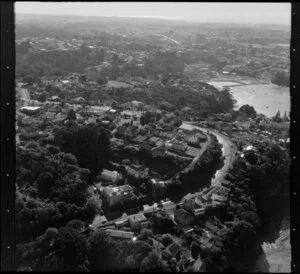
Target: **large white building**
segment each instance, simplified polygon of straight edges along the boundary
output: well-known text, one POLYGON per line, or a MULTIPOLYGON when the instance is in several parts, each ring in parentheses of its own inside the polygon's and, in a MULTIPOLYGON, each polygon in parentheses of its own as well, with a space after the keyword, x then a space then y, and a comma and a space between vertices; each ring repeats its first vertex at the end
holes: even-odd
POLYGON ((114 183, 115 183, 121 179, 122 178, 121 174, 120 174, 116 171, 112 171, 105 169, 104 168, 100 176, 101 181, 102 180, 107 181, 114 183))
POLYGON ((129 198, 132 196, 133 196, 133 190, 131 186, 127 185, 122 185, 124 186, 116 186, 118 187, 111 186, 103 187, 103 195, 110 206, 113 206, 122 202, 124 199, 129 198))

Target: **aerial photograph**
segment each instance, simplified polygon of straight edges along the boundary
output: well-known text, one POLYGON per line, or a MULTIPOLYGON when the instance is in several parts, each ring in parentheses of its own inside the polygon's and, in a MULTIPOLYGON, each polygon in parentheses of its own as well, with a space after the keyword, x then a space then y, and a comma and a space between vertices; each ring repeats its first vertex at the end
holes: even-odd
POLYGON ((17 271, 152 272, 235 272, 278 273, 291 272, 290 215, 290 63, 291 3, 117 2, 15 2, 15 50, 16 58, 15 75, 16 121, 15 265, 17 271))

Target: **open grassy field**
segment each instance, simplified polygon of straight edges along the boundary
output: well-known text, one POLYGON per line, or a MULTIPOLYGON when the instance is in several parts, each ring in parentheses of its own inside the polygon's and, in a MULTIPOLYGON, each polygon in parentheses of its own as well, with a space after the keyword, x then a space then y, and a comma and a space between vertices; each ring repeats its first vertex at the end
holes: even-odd
POLYGON ((240 108, 242 105, 247 104, 252 105, 258 113, 261 113, 269 117, 275 116, 278 110, 281 112, 281 116, 286 111, 288 114, 290 111, 290 92, 289 87, 284 87, 278 86, 274 84, 266 84, 259 80, 238 78, 237 80, 231 79, 213 79, 207 84, 210 84, 221 90, 224 87, 229 87, 231 92, 233 96, 237 102, 235 108, 236 109, 240 108))
POLYGON ((236 108, 238 108, 243 105, 246 104, 252 105, 258 113, 262 113, 268 117, 273 117, 279 109, 282 115, 285 111, 289 114, 290 108, 290 93, 288 87, 280 87, 276 85, 272 84, 267 84, 265 85, 254 85, 236 86, 230 88, 232 94, 237 101, 236 108))

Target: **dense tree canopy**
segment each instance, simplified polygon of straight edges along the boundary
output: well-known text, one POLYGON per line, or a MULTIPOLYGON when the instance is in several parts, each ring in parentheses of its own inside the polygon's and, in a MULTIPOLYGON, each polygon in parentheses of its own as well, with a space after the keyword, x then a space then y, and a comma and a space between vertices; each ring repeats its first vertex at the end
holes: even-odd
POLYGON ((142 262, 140 269, 141 272, 165 272, 168 270, 166 266, 165 266, 163 262, 160 258, 158 254, 154 252, 151 252, 142 262))
POLYGON ((105 129, 101 128, 96 124, 90 124, 86 126, 78 126, 75 124, 74 126, 62 128, 56 135, 56 141, 63 151, 71 153, 75 155, 78 160, 79 165, 83 168, 87 168, 91 171, 93 176, 96 176, 102 169, 104 163, 107 162, 110 155, 109 139, 105 129))
POLYGON ((283 71, 277 71, 272 75, 271 80, 271 82, 277 85, 282 86, 290 86, 290 78, 289 73, 287 73, 283 71))
POLYGON ((239 108, 239 112, 247 115, 248 116, 254 116, 256 115, 256 111, 255 111, 254 107, 247 104, 245 105, 244 105, 239 108))

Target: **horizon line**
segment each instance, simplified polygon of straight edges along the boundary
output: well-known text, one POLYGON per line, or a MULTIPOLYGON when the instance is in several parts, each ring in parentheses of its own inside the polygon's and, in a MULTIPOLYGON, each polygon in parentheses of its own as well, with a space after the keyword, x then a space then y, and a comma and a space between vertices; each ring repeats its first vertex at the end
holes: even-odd
POLYGON ((291 26, 291 22, 285 24, 283 23, 257 23, 248 22, 250 23, 245 22, 239 23, 241 22, 227 21, 206 21, 208 22, 203 21, 199 21, 183 19, 179 19, 166 17, 157 16, 133 16, 125 15, 127 16, 113 15, 90 15, 68 14, 59 14, 47 13, 17 12, 15 10, 15 15, 19 14, 20 15, 33 15, 44 16, 42 15, 51 16, 55 16, 59 17, 64 16, 85 17, 94 17, 98 18, 102 17, 115 18, 134 18, 141 19, 139 18, 152 19, 157 19, 171 21, 179 21, 187 23, 191 23, 210 24, 230 24, 251 25, 261 25, 280 26, 291 26))

